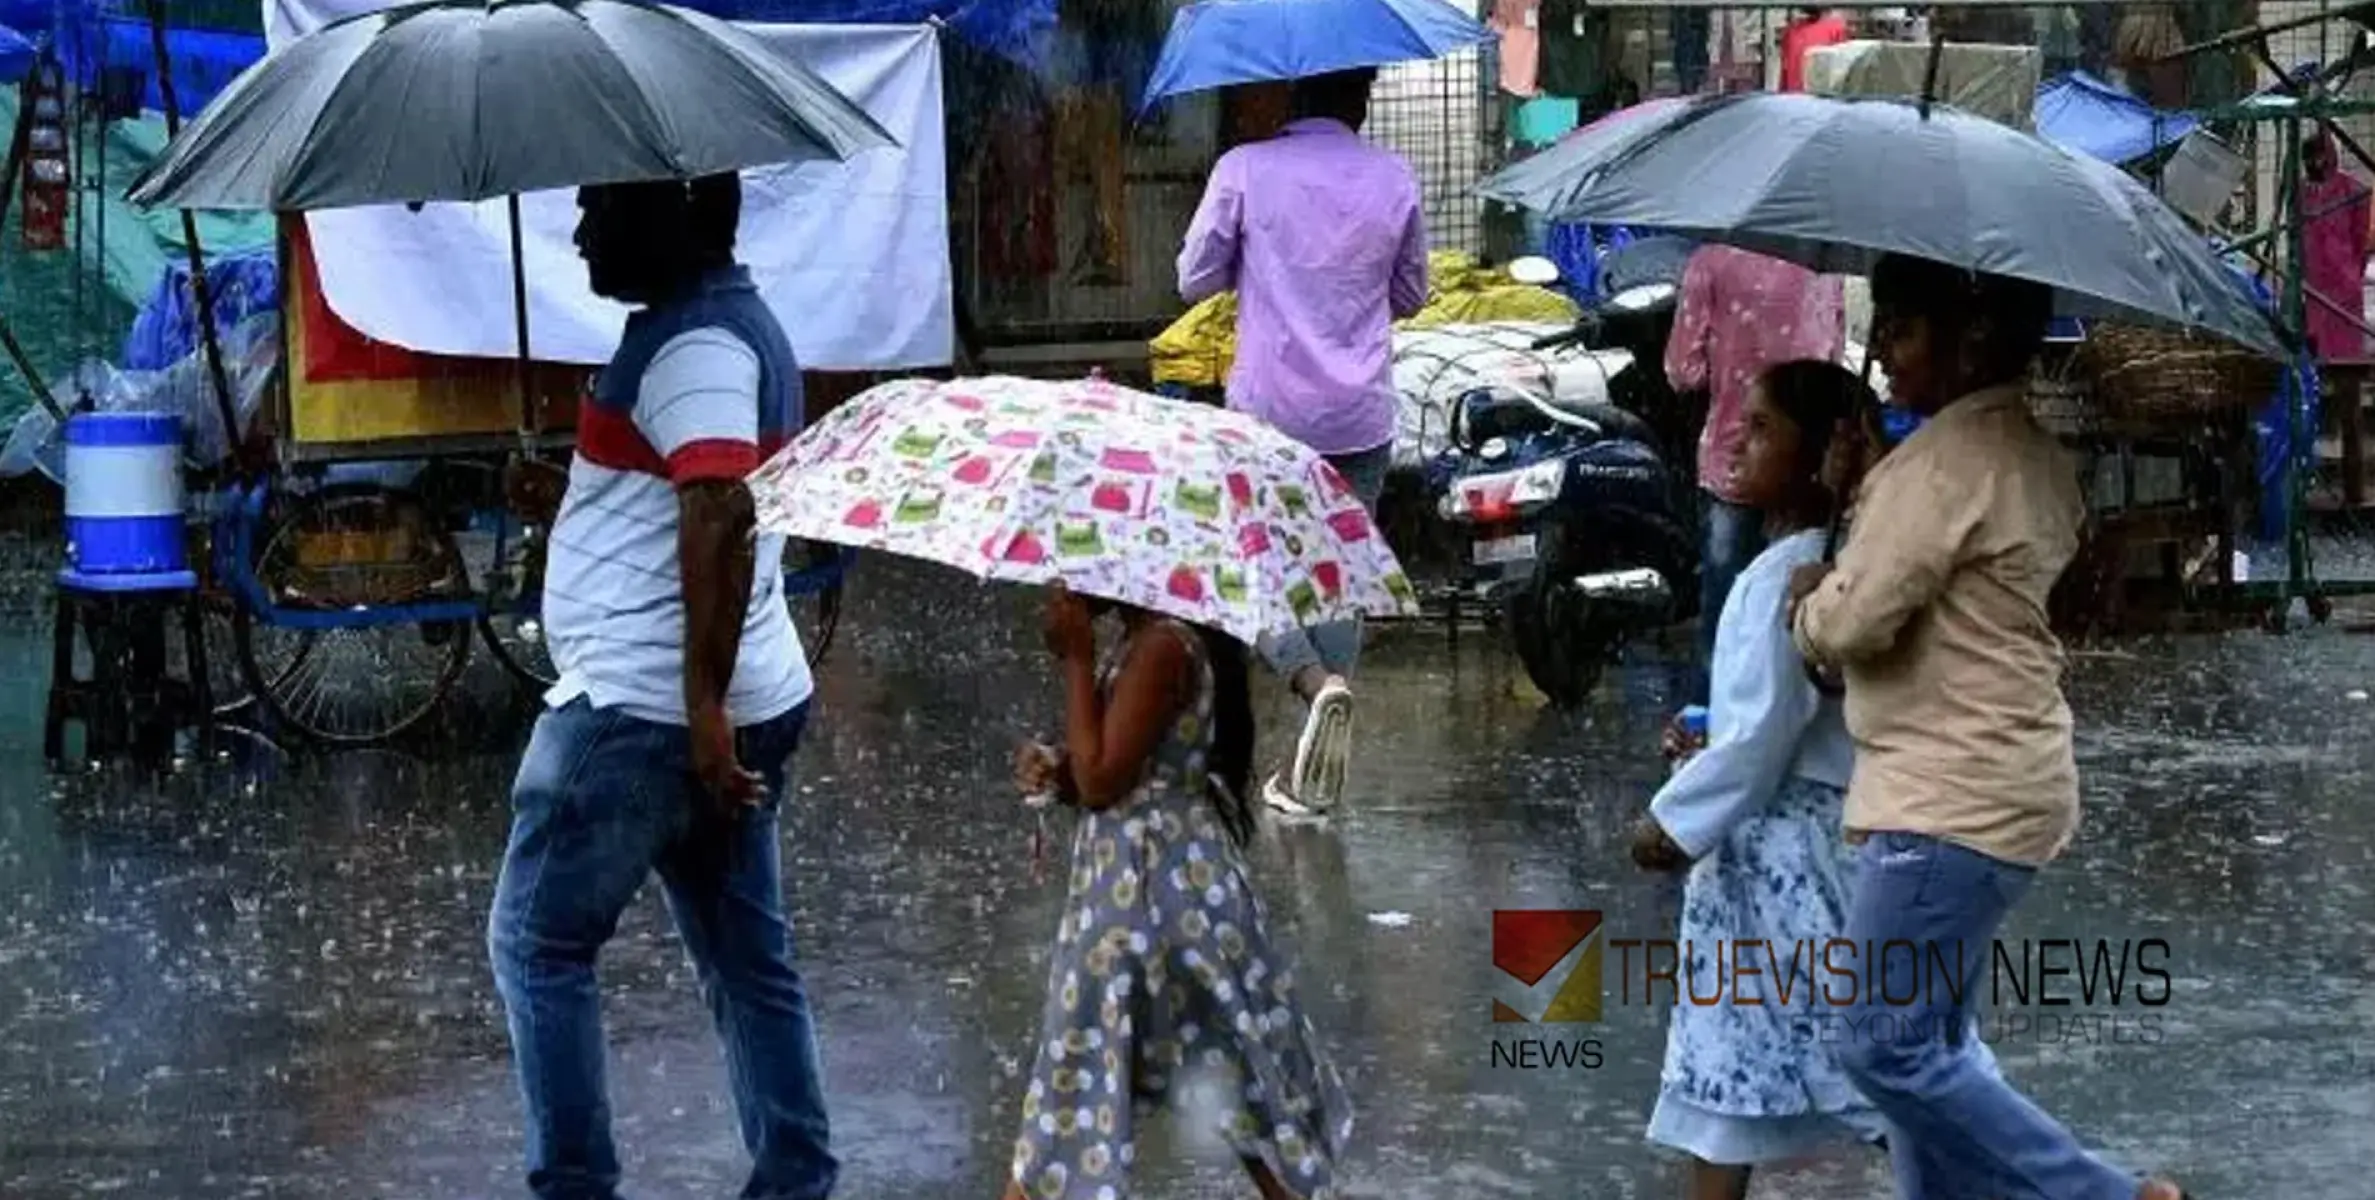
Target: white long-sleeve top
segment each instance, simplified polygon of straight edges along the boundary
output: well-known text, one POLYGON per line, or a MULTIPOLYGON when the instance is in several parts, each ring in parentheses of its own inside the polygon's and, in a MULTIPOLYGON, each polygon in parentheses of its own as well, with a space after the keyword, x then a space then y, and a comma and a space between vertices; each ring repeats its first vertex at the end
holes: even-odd
POLYGON ((1825 535, 1820 529, 1798 532, 1767 547, 1736 579, 1721 612, 1711 667, 1708 744, 1671 777, 1652 802, 1651 815, 1694 860, 1715 849, 1738 822, 1762 809, 1790 776, 1845 789, 1852 773, 1854 753, 1839 699, 1821 694, 1814 686, 1788 626, 1788 582, 1795 567, 1821 560, 1825 535))

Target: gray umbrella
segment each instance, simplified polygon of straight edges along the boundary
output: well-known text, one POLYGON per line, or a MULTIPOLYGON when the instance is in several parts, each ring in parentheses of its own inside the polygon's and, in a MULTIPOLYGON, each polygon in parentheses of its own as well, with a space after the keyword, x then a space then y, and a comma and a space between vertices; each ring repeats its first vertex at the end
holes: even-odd
POLYGON ((129 192, 135 205, 187 208, 305 210, 395 202, 465 201, 590 184, 689 177, 804 160, 836 159, 895 143, 866 113, 812 71, 726 23, 691 11, 619 0, 442 0, 369 13, 337 22, 283 47, 244 73, 175 139, 129 192))
POLYGON ((1649 227, 1722 241, 1829 272, 1862 274, 1883 254, 1902 254, 2052 285, 2065 315, 2104 317, 2205 330, 2267 354, 2285 357, 2281 336, 2243 283, 2185 221, 2126 173, 1999 123, 1939 105, 1926 112, 1910 100, 1751 94, 1646 104, 1614 115, 1489 178, 1480 191, 1558 220, 1649 227))
POLYGON ((808 160, 837 159, 897 143, 867 113, 812 71, 726 23, 682 9, 618 0, 435 0, 349 17, 292 42, 247 70, 174 139, 128 193, 139 206, 296 211, 376 204, 508 198, 523 443, 536 431, 518 196, 524 192, 607 183, 679 179, 808 160))

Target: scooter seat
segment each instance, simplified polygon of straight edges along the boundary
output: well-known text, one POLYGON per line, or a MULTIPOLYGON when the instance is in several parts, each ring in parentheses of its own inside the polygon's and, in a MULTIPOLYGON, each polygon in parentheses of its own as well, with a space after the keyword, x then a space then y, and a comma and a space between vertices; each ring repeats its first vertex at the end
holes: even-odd
POLYGON ((1550 405, 1562 412, 1587 420, 1600 427, 1605 437, 1654 443, 1654 435, 1647 423, 1628 411, 1614 405, 1598 401, 1555 396, 1548 398, 1550 405))

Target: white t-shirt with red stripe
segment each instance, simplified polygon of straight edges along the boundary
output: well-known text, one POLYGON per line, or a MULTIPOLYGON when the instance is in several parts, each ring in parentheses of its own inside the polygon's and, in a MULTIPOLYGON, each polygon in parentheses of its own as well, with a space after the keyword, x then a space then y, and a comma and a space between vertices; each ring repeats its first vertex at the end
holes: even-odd
MULTIPOLYGON (((678 555, 679 508, 676 488, 692 481, 744 478, 779 438, 762 432, 759 395, 761 368, 758 354, 733 332, 709 325, 679 333, 654 354, 638 385, 632 412, 620 412, 593 400, 581 405, 577 448, 564 501, 550 539, 542 615, 559 681, 545 699, 554 708, 585 696, 598 708, 614 708, 640 720, 684 726, 685 611, 678 555)), ((726 706, 736 727, 780 717, 810 699, 814 685, 783 591, 781 537, 757 538, 753 589, 726 706)))

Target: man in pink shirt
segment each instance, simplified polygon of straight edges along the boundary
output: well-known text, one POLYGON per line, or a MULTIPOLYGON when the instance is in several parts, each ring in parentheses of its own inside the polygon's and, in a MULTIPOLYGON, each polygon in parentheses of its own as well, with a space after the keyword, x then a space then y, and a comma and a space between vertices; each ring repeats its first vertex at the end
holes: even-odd
MULTIPOLYGON (((1233 288, 1238 294, 1238 354, 1226 388, 1230 408, 1257 415, 1325 457, 1373 514, 1392 460, 1398 404, 1391 380, 1391 323, 1420 311, 1427 299, 1427 246, 1418 179, 1406 160, 1361 138, 1375 72, 1362 69, 1295 81, 1292 119, 1278 137, 1238 147, 1218 160, 1177 263, 1180 293, 1191 304, 1233 288)), ((1259 649, 1311 707, 1292 770, 1265 790, 1277 807, 1325 812, 1341 798, 1351 732, 1350 675, 1360 647, 1360 626, 1350 622, 1280 633, 1264 640, 1259 649)))
POLYGON ((1711 658, 1715 628, 1734 579, 1763 548, 1761 517, 1739 503, 1732 477, 1744 437, 1744 411, 1749 390, 1763 370, 1796 359, 1838 360, 1844 348, 1843 293, 1838 279, 1819 276, 1795 264, 1719 244, 1697 249, 1686 268, 1664 367, 1677 393, 1707 391, 1710 402, 1698 449, 1697 480, 1704 495, 1700 622, 1703 661, 1711 658))

